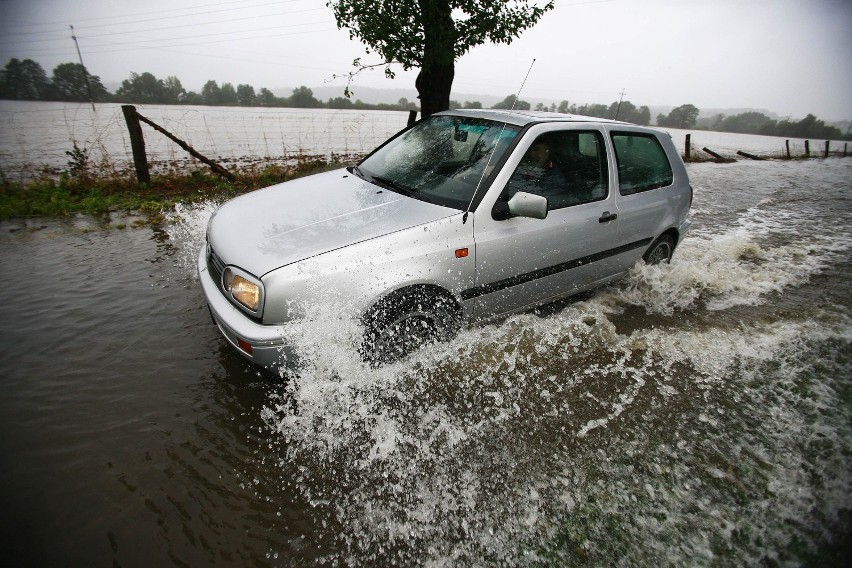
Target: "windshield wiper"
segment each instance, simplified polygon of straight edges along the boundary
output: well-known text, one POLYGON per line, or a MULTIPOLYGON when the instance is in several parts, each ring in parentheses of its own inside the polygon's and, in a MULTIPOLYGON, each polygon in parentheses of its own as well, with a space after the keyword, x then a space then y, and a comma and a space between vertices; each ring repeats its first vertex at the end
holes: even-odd
POLYGON ((393 180, 379 176, 372 175, 370 181, 375 182, 390 189, 411 197, 417 197, 417 192, 408 187, 404 186, 393 180))
POLYGON ((358 177, 365 180, 367 179, 366 177, 357 165, 353 166, 346 167, 348 172, 353 173, 358 177))

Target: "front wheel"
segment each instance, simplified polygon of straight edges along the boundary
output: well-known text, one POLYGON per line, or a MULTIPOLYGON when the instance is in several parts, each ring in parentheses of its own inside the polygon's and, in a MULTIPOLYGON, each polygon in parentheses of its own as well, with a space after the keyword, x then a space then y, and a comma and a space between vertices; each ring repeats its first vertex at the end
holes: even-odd
POLYGON ((643 256, 643 259, 646 264, 654 264, 669 263, 673 254, 674 246, 674 241, 670 235, 662 235, 652 244, 643 256))
POLYGON ((365 318, 365 336, 360 351, 364 360, 374 365, 395 361, 404 357, 425 345, 439 341, 445 341, 453 337, 459 328, 459 318, 457 306, 452 300, 443 296, 419 291, 411 294, 390 296, 375 306, 365 318))

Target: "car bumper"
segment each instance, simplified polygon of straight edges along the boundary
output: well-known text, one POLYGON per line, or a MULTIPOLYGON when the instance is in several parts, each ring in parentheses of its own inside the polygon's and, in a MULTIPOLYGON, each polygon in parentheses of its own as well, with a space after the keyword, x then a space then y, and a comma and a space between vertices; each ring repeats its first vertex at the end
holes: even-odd
POLYGON ((224 296, 208 270, 206 254, 206 246, 202 246, 198 258, 198 276, 214 322, 227 341, 242 355, 253 363, 271 370, 296 367, 296 356, 294 347, 287 342, 280 326, 258 324, 247 317, 224 296))
POLYGON ((682 241, 687 231, 688 231, 692 224, 690 220, 685 219, 678 229, 678 245, 682 241))

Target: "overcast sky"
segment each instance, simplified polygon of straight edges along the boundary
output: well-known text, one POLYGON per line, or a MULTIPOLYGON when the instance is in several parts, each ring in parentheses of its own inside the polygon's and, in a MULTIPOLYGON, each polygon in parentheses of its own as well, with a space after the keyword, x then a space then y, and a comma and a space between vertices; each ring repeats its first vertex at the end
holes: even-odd
MULTIPOLYGON (((555 9, 510 45, 479 46, 457 61, 453 93, 505 96, 517 92, 532 62, 536 60, 520 98, 534 103, 541 100, 610 104, 621 96, 639 106, 694 104, 699 108, 759 108, 798 120, 810 112, 828 121, 852 118, 852 0, 557 0, 555 9)), ((323 86, 351 70, 352 60, 365 54, 360 42, 349 40, 348 30, 338 30, 325 0, 145 0, 0 0, 0 66, 13 57, 34 59, 50 74, 57 63, 78 61, 68 24, 74 25, 86 67, 106 84, 129 78, 130 72, 151 72, 159 78, 176 75, 187 90, 199 91, 206 80, 271 88, 323 86)), ((358 87, 413 88, 416 71, 404 72, 399 68, 395 80, 387 80, 381 70, 362 73, 352 87, 357 98, 358 87)), ((345 79, 334 83, 343 91, 345 79)), ((364 63, 379 62, 365 55, 364 63)))

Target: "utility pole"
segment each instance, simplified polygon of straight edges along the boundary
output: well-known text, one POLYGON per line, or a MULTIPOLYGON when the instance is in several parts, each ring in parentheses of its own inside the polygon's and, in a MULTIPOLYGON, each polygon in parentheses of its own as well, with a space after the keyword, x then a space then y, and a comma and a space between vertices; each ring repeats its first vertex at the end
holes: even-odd
POLYGON ((618 103, 616 112, 614 120, 618 120, 620 109, 625 91, 623 88, 620 94, 620 98, 618 103))
POLYGON ((89 81, 88 74, 84 65, 81 53, 77 39, 74 33, 73 25, 69 25, 72 34, 71 36, 74 41, 82 69, 84 79, 86 84, 87 90, 92 107, 93 111, 96 111, 92 94, 91 87, 89 81))

